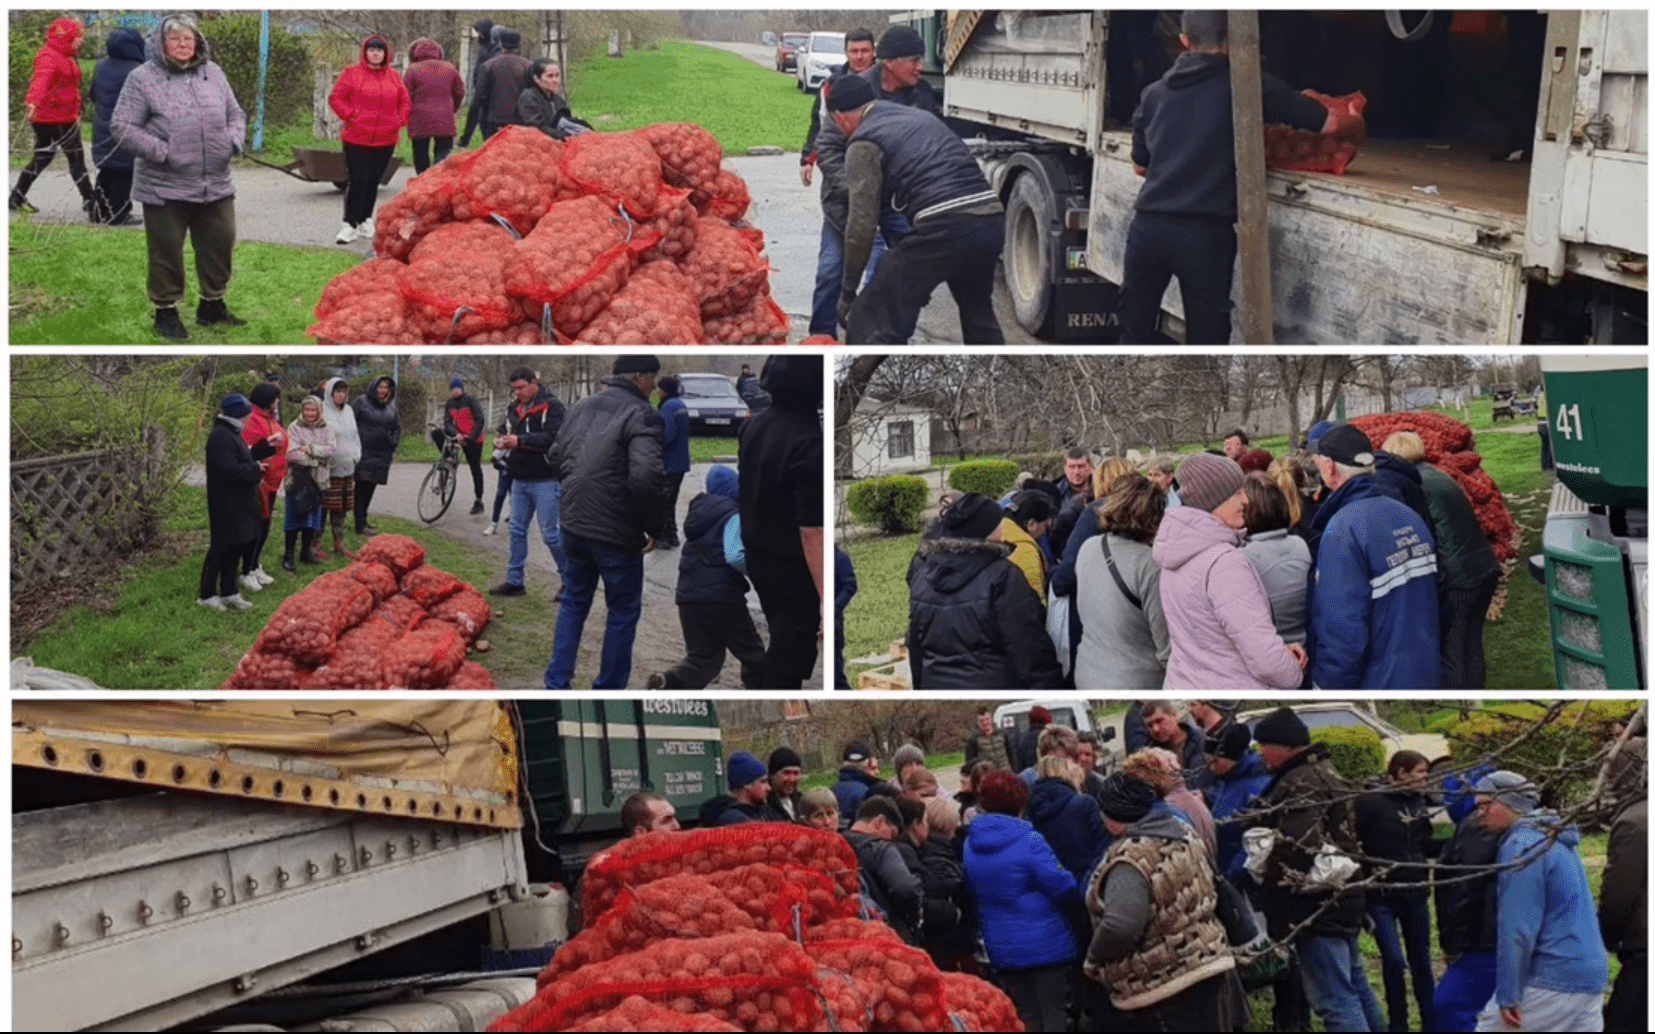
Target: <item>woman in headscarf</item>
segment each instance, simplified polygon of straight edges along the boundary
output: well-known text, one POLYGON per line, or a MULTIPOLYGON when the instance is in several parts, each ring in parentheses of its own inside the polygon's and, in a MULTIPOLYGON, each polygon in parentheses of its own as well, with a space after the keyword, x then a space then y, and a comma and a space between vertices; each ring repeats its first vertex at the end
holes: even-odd
POLYGON ((323 401, 324 419, 335 435, 335 450, 329 464, 330 483, 323 495, 323 509, 331 526, 334 552, 347 558, 353 555, 345 546, 344 536, 346 515, 353 513, 355 498, 355 468, 363 450, 357 428, 354 409, 348 404, 348 383, 342 378, 335 377, 326 382, 319 393, 323 401))
POLYGON ((344 221, 335 243, 348 244, 360 237, 371 240, 375 231, 373 217, 380 181, 392 157, 402 127, 408 123, 412 104, 403 78, 390 67, 388 41, 376 33, 362 43, 360 62, 343 70, 329 97, 330 108, 344 121, 341 136, 348 177, 344 206, 344 221))
POLYGON ((316 537, 322 526, 323 514, 322 499, 330 481, 329 462, 335 450, 335 432, 325 423, 322 399, 310 394, 301 403, 300 416, 288 426, 288 469, 284 528, 285 536, 284 571, 295 572, 294 551, 295 541, 302 535, 301 563, 314 564, 320 562, 313 552, 316 537))

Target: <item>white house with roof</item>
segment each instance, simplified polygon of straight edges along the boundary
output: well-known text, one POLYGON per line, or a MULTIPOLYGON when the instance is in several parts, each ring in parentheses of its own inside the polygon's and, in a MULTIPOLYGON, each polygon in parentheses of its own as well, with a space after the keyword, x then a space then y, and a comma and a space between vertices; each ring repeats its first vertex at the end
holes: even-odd
POLYGON ((853 414, 851 423, 852 455, 851 476, 858 479, 918 471, 931 467, 930 426, 934 414, 930 410, 910 404, 864 397, 853 414))

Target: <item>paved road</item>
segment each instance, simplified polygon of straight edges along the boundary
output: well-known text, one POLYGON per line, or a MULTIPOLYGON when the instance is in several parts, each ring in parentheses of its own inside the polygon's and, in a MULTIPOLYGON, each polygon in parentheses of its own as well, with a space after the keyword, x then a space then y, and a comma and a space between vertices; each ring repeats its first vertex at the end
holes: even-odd
MULTIPOLYGON (((683 656, 683 642, 674 599, 680 551, 655 551, 644 557, 645 578, 643 612, 638 629, 630 689, 643 689, 649 674, 675 665, 683 656)), ((502 581, 509 556, 509 502, 497 535, 485 536, 489 515, 469 515, 470 473, 462 469, 460 489, 450 510, 425 533, 440 534, 496 559, 502 581)), ((393 463, 389 483, 376 490, 371 511, 418 522, 415 496, 430 465, 424 463, 393 463)), ((580 670, 588 678, 595 674, 607 612, 601 589, 583 631, 580 670)), ((556 568, 535 527, 530 528, 526 581, 532 584, 556 585, 556 568)), ((702 491, 709 464, 693 464, 679 496, 680 528, 690 500, 702 491)), ((709 689, 741 689, 739 665, 729 658, 722 673, 709 689)), ((755 594, 749 593, 748 604, 761 636, 767 636, 767 628, 755 594)), ((539 619, 545 623, 548 657, 558 612, 551 608, 539 619)), ((494 600, 495 609, 510 612, 512 608, 537 606, 532 600, 494 600)), ((823 689, 821 656, 805 689, 823 689)), ((493 502, 494 473, 485 469, 485 506, 493 502)), ((279 577, 280 528, 274 532, 277 561, 266 568, 279 577)), ((187 483, 204 485, 203 473, 197 468, 186 474, 187 483)), ((541 688, 538 684, 526 687, 506 686, 500 688, 541 688)))
MULTIPOLYGON (((821 228, 818 184, 807 188, 800 182, 797 151, 776 156, 740 156, 727 159, 725 165, 745 178, 754 202, 747 218, 765 232, 773 298, 790 318, 792 342, 807 336, 821 228)), ((368 258, 370 254, 366 241, 343 247, 332 243, 342 221, 343 195, 330 184, 305 183, 268 168, 241 161, 234 170, 238 239, 346 251, 368 258)), ((38 224, 85 223, 79 197, 61 160, 43 174, 30 192, 30 201, 41 209, 34 219, 38 224)), ((960 336, 957 308, 945 287, 937 292, 921 315, 914 344, 957 344, 960 336)), ((1009 343, 1039 344, 1016 325, 1001 274, 996 273, 995 308, 1009 343)), ((773 49, 751 44, 709 43, 718 48, 741 54, 769 68, 773 49)), ((403 167, 378 194, 381 205, 402 190, 412 176, 412 167, 403 167)), ((140 233, 142 227, 112 228, 105 232, 140 233)), ((798 126, 798 141, 801 146, 808 126, 798 126)))

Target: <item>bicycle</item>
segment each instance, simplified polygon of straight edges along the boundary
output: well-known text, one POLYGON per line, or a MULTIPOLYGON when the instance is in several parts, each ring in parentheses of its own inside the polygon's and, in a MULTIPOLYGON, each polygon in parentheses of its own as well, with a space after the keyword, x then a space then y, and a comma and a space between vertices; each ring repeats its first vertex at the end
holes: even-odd
POLYGON ((444 431, 445 441, 438 459, 424 477, 417 496, 416 507, 419 517, 427 524, 432 524, 445 514, 452 502, 456 491, 461 454, 458 435, 444 431))

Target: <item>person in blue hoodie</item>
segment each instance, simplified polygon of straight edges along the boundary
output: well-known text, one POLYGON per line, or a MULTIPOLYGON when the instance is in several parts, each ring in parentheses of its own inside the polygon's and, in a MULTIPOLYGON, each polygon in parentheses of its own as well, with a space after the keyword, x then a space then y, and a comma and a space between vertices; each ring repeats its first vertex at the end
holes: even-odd
POLYGON ((134 170, 134 155, 117 147, 111 131, 111 121, 115 105, 128 76, 145 62, 145 44, 141 34, 132 28, 117 28, 110 34, 106 46, 108 57, 96 65, 91 86, 91 99, 94 107, 92 160, 96 170, 94 220, 109 225, 130 225, 140 221, 132 214, 130 197, 134 170))
POLYGON ((1246 810, 1271 782, 1271 775, 1256 751, 1251 750, 1252 733, 1244 724, 1234 723, 1223 727, 1217 736, 1208 735, 1205 743, 1208 765, 1216 780, 1209 789, 1211 796, 1210 810, 1217 829, 1216 865, 1220 873, 1234 885, 1241 885, 1245 859, 1241 837, 1248 823, 1236 817, 1246 810))
POLYGON ((1079 786, 1084 774, 1077 764, 1064 755, 1054 754, 1042 758, 1037 767, 1037 778, 1031 791, 1027 807, 1027 815, 1035 830, 1046 839, 1063 866, 1079 881, 1084 880, 1101 857, 1105 834, 1098 803, 1094 798, 1081 792, 1079 786))
POLYGON ((687 406, 680 396, 680 379, 671 375, 660 378, 657 386, 662 398, 659 409, 663 424, 663 452, 664 492, 662 534, 656 541, 656 549, 673 549, 681 545, 677 520, 677 502, 683 480, 690 468, 689 437, 689 415, 687 406))
POLYGON ((1320 531, 1309 603, 1310 673, 1314 686, 1325 689, 1433 689, 1439 680, 1439 608, 1436 543, 1424 521, 1373 476, 1375 452, 1365 433, 1348 425, 1338 425, 1319 438, 1314 463, 1330 493, 1317 511, 1314 527, 1320 531))
POLYGON ((852 741, 844 747, 841 757, 842 761, 836 781, 831 789, 838 803, 841 828, 848 828, 861 804, 873 787, 881 784, 879 758, 861 741, 852 741))
POLYGON ((991 965, 1028 1031, 1062 1031, 1067 1028, 1066 1001, 1068 971, 1080 956, 1080 946, 1069 918, 1079 904, 1076 878, 1062 866, 1047 841, 1019 816, 1028 800, 1028 788, 1014 773, 996 769, 984 776, 979 787, 979 814, 966 828, 963 862, 967 882, 976 900, 980 929, 991 965))
POLYGON ((1602 1031, 1604 996, 1608 983, 1607 955, 1598 924, 1590 886, 1577 849, 1581 839, 1577 827, 1561 825, 1557 816, 1538 813, 1539 791, 1522 775, 1501 769, 1477 782, 1478 808, 1484 827, 1494 832, 1507 831, 1498 853, 1498 926, 1495 994, 1478 1018, 1477 1031, 1602 1031))

